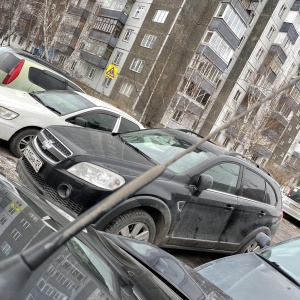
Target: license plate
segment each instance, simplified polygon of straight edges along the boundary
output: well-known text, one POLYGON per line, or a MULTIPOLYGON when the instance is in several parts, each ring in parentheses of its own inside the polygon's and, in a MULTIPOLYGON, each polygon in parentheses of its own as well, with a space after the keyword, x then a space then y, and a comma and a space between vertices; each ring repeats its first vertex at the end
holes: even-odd
POLYGON ((34 169, 37 173, 39 171, 43 164, 43 163, 39 158, 29 146, 27 146, 24 150, 23 154, 29 162, 30 164, 34 169))

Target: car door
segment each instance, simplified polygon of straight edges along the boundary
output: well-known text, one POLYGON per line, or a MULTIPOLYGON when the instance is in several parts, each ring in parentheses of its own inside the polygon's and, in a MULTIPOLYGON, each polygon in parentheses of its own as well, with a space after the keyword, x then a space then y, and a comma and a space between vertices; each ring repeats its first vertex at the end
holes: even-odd
POLYGON ((236 222, 235 226, 232 226, 232 230, 231 234, 235 239, 235 243, 241 243, 248 236, 256 230, 263 227, 267 227, 271 228, 280 221, 280 210, 275 207, 278 200, 276 198, 276 194, 271 186, 262 176, 246 167, 244 167, 240 193, 238 196, 238 207, 235 212, 236 214, 235 218, 236 222))
POLYGON ((204 190, 198 195, 191 196, 190 201, 186 201, 182 207, 182 210, 180 214, 180 219, 177 219, 172 235, 182 239, 181 244, 185 246, 213 249, 217 246, 219 239, 231 216, 232 212, 237 206, 237 189, 240 173, 240 164, 229 162, 223 162, 211 167, 202 173, 212 176, 213 180, 213 184, 211 188, 204 190))
POLYGON ((117 123, 119 116, 116 114, 108 111, 100 110, 94 110, 92 111, 91 111, 76 115, 66 120, 68 122, 72 124, 76 123, 77 124, 83 124, 84 127, 86 127, 98 130, 111 132, 115 132, 117 127, 116 123, 117 123), (75 122, 76 117, 81 122, 75 122))

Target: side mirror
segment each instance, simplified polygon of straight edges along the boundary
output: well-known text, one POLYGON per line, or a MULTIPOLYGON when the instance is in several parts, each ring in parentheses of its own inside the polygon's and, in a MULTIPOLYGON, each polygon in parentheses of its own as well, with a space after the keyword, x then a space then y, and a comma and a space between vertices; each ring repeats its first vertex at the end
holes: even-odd
POLYGON ((76 117, 74 121, 74 124, 82 127, 86 127, 87 123, 88 122, 84 119, 80 117, 76 117))
POLYGON ((255 239, 257 243, 260 248, 263 248, 270 245, 271 241, 271 238, 269 236, 262 232, 261 232, 256 235, 255 239))
POLYGON ((200 175, 200 176, 196 185, 196 187, 200 194, 203 190, 205 190, 211 188, 213 184, 213 177, 209 175, 205 174, 200 175))

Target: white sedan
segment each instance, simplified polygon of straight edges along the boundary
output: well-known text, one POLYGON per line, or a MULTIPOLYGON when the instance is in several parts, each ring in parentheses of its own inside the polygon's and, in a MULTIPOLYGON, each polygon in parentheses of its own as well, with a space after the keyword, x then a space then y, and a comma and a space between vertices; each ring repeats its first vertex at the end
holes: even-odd
POLYGON ((0 139, 8 141, 11 152, 17 157, 21 157, 23 152, 27 145, 40 129, 52 125, 78 125, 104 131, 117 132, 122 132, 143 129, 143 125, 121 110, 105 102, 91 96, 82 93, 71 91, 46 91, 29 93, 4 87, 0 87, 0 139))

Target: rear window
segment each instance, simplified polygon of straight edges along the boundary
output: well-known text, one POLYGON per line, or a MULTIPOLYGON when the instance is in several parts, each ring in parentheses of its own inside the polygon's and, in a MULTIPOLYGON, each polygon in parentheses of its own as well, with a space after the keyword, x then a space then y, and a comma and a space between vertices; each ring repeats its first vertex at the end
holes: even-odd
POLYGON ((77 86, 71 82, 67 81, 66 89, 68 90, 72 90, 80 92, 84 92, 83 93, 85 92, 77 86))
POLYGON ((51 76, 48 72, 46 72, 43 70, 32 67, 30 67, 29 72, 29 80, 33 83, 37 85, 46 90, 64 90, 65 88, 65 79, 63 78, 59 79, 59 77, 53 74, 55 76, 51 76))
POLYGON ((121 123, 118 131, 119 133, 123 133, 129 131, 135 131, 140 129, 138 125, 122 117, 121 119, 121 123))
POLYGON ((6 73, 9 73, 21 60, 12 54, 8 53, 3 53, 5 54, 0 55, 0 70, 1 70, 6 73))

